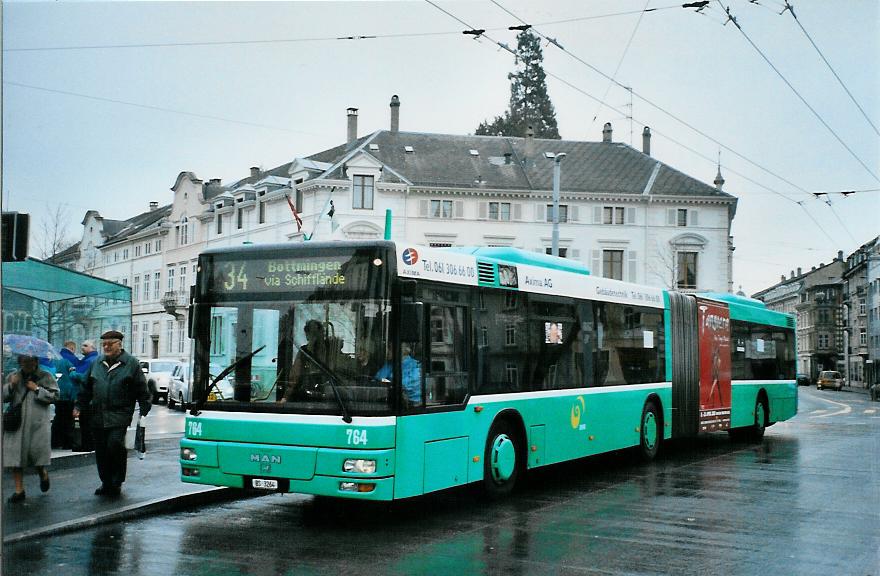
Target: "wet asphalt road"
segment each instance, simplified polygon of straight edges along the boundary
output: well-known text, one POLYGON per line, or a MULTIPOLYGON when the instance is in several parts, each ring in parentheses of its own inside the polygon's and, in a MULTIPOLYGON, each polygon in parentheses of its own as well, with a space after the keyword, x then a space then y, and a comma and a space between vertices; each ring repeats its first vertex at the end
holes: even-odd
POLYGON ((769 427, 763 445, 732 443, 724 433, 666 445, 662 458, 649 465, 639 464, 630 453, 618 453, 536 471, 513 497, 501 502, 484 502, 472 489, 459 490, 388 505, 355 505, 294 495, 271 495, 188 512, 99 527, 76 533, 4 547, 4 575, 104 574, 137 575, 170 574, 449 574, 460 576, 475 574, 713 574, 880 575, 880 405, 859 394, 801 388, 799 414, 794 420, 769 427))

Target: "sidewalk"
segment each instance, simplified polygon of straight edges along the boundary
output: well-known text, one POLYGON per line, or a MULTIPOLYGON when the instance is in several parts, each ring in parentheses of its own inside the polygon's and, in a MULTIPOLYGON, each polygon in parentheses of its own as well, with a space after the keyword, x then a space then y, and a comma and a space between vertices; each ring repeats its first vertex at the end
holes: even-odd
POLYGON ((30 468, 25 475, 26 498, 22 503, 10 504, 6 500, 14 492, 14 482, 10 471, 4 469, 2 503, 3 545, 136 517, 167 512, 241 497, 240 491, 184 483, 180 480, 179 449, 180 434, 162 438, 146 439, 147 452, 144 460, 140 460, 135 451, 129 451, 126 481, 118 498, 94 496, 94 490, 100 485, 93 453, 72 453, 68 451, 53 451, 52 465, 49 469, 51 488, 47 493, 40 492, 38 475, 30 468))

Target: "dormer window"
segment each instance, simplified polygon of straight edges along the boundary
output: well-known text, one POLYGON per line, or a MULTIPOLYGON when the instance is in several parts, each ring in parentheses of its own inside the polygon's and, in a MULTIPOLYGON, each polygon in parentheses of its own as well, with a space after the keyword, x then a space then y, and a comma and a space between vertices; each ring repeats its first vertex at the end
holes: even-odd
POLYGON ((353 193, 352 208, 357 209, 373 210, 374 176, 356 175, 353 178, 353 184, 352 189, 353 193))
POLYGON ((406 145, 408 146, 404 146, 405 153, 410 154, 414 153, 414 149, 413 146, 412 146, 406 145))
POLYGON ((374 143, 370 143, 372 144, 369 144, 369 148, 371 151, 375 151, 379 150, 379 145, 374 143))
POLYGON ((470 149, 469 152, 471 156, 479 156, 479 151, 475 149, 470 149))

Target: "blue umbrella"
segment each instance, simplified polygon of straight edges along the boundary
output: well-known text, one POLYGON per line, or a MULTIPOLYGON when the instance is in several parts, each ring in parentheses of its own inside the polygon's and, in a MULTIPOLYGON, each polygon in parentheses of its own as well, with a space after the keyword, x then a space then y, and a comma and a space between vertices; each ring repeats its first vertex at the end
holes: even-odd
POLYGON ((49 342, 33 336, 14 334, 7 334, 3 336, 3 349, 5 354, 12 355, 23 355, 52 360, 60 358, 60 356, 49 342))

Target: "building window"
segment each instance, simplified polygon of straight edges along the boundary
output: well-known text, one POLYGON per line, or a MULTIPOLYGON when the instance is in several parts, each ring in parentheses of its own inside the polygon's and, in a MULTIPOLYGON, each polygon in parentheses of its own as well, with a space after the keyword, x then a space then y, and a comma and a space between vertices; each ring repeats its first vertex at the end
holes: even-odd
POLYGON ((137 353, 137 347, 140 341, 139 336, 139 324, 136 322, 132 322, 131 329, 132 333, 131 336, 132 348, 132 352, 137 353))
POLYGON ((152 252, 152 242, 147 242, 144 246, 144 254, 149 256, 152 252))
POLYGON ((129 250, 128 248, 124 248, 123 251, 123 260, 128 260, 129 256, 129 250))
POLYGON ((352 207, 356 209, 373 209, 373 204, 374 176, 355 175, 353 178, 353 202, 352 207))
POLYGON ((243 228, 243 209, 239 208, 236 212, 236 226, 239 230, 243 228))
MULTIPOLYGON (((295 204, 297 213, 302 214, 303 210, 303 206, 304 202, 303 193, 301 190, 297 190, 295 197, 295 204)), ((302 180, 298 178, 297 184, 302 182, 302 180)))
POLYGON ((861 316, 865 315, 866 307, 866 303, 864 299, 860 299, 859 302, 859 310, 858 314, 861 316))
POLYGON ((142 246, 138 245, 134 247, 134 257, 136 258, 141 256, 141 247, 142 246))
POLYGON ((623 280, 623 250, 603 250, 603 264, 602 268, 603 272, 603 277, 619 280, 623 280))
POLYGON ((149 301, 150 285, 149 286, 150 278, 150 273, 145 273, 143 277, 143 298, 144 302, 149 301))
POLYGON ((140 289, 140 276, 136 275, 133 280, 133 284, 132 301, 137 302, 139 301, 140 289))
POLYGON ((677 272, 676 287, 679 289, 697 289, 697 252, 677 252, 677 272))
POLYGON ((505 345, 511 346, 516 345, 516 323, 507 323, 505 327, 505 345))
MULTIPOLYGON (((559 211, 558 222, 562 223, 564 222, 568 222, 568 205, 559 205, 558 207, 559 211)), ((553 205, 549 203, 546 207, 546 222, 553 222, 553 205)))
POLYGON ((495 220, 510 221, 511 210, 511 204, 504 202, 488 202, 488 209, 489 219, 495 220))
POLYGON ((173 347, 174 325, 174 320, 166 320, 166 353, 172 354, 174 349, 173 347))
POLYGON ((862 346, 866 346, 867 342, 867 335, 866 328, 860 328, 859 337, 859 345, 862 346))
MULTIPOLYGON (((564 258, 568 257, 567 256, 567 247, 559 247, 558 250, 558 256, 564 258)), ((549 247, 545 248, 545 253, 548 255, 552 255, 552 247, 549 247)))
POLYGON ((162 249, 162 241, 163 240, 159 239, 155 241, 155 252, 159 253, 162 249))
POLYGON ((623 225, 625 220, 625 207, 607 207, 603 207, 603 218, 602 223, 605 224, 623 225))
POLYGON ((517 364, 513 363, 507 363, 505 367, 507 383, 511 388, 516 389, 518 388, 518 368, 517 364))
POLYGON ((187 270, 187 265, 182 265, 179 269, 179 273, 178 286, 180 292, 184 292, 188 287, 186 282, 187 270))
POLYGON ((185 340, 185 325, 183 321, 177 321, 177 354, 184 354, 185 340))
POLYGON ((258 206, 258 223, 262 224, 266 222, 266 202, 260 202, 258 206))
MULTIPOLYGON (((175 234, 177 246, 186 246, 189 242, 189 236, 188 221, 186 217, 181 220, 180 224, 175 227, 175 234)), ((159 249, 157 247, 157 252, 159 249)))
POLYGON ((430 218, 453 218, 453 202, 450 200, 430 200, 430 218))
POLYGON ((173 267, 169 267, 167 270, 167 292, 174 292, 174 281, 175 271, 173 267))
POLYGON ((147 350, 147 343, 149 336, 148 332, 149 330, 149 323, 145 320, 142 324, 142 330, 141 337, 140 350, 141 354, 146 354, 147 350))
POLYGON ((823 349, 827 349, 829 346, 829 338, 827 334, 818 334, 818 348, 823 349))
POLYGON ((676 226, 687 226, 687 209, 678 209, 676 219, 676 226))
POLYGON ((216 234, 218 235, 222 234, 223 230, 223 214, 218 214, 216 220, 216 234))
POLYGON ((154 275, 154 300, 160 300, 160 294, 161 272, 157 271, 154 275))

